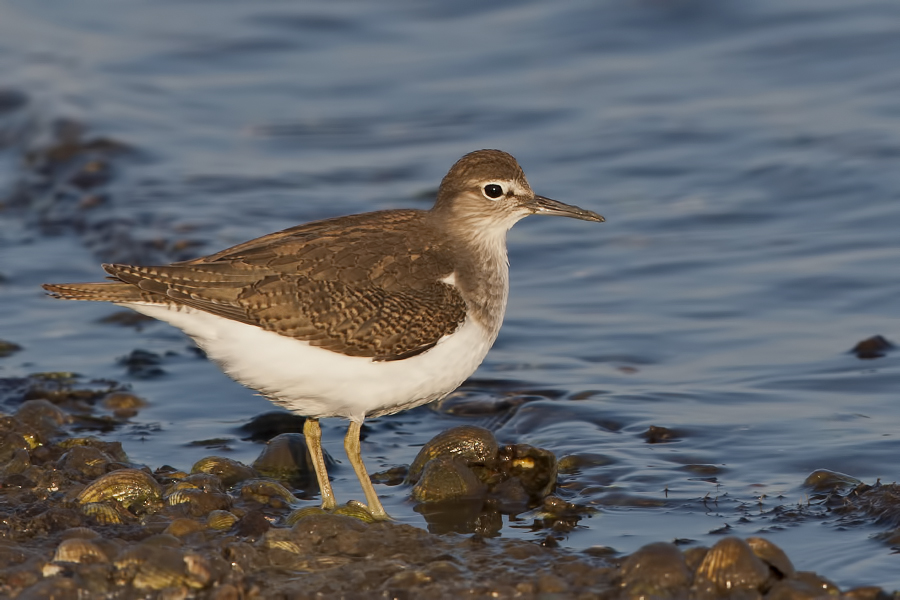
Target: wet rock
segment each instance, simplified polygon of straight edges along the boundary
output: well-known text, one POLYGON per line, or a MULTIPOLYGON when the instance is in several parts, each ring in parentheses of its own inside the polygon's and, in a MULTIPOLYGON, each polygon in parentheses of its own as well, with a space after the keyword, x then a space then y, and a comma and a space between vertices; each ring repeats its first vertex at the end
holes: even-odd
POLYGON ((77 447, 85 447, 96 448, 117 462, 124 464, 129 462, 127 456, 122 447, 120 442, 107 442, 95 437, 74 437, 59 441, 60 448, 71 449, 77 447))
POLYGON ((133 394, 124 392, 116 392, 105 397, 102 402, 103 406, 112 411, 117 418, 126 419, 134 417, 140 409, 147 406, 147 402, 143 399, 133 394))
POLYGON ((488 430, 480 427, 470 426, 459 426, 443 432, 435 437, 423 446, 410 466, 408 476, 408 483, 417 483, 428 462, 439 457, 458 457, 466 464, 489 464, 498 457, 499 446, 493 434, 488 430))
MULTIPOLYGON (((166 528, 163 533, 169 535, 180 538, 197 533, 205 529, 200 521, 189 518, 175 518, 166 528)), ((225 511, 216 511, 220 513, 225 511)))
POLYGON ((285 433, 297 433, 302 432, 306 418, 294 414, 281 411, 274 411, 259 415, 240 427, 240 430, 248 435, 249 439, 253 441, 267 441, 280 434, 285 433))
MULTIPOLYGON (((13 381, 17 384, 18 390, 9 390, 9 394, 18 396, 21 401, 36 399, 46 400, 61 408, 78 412, 83 412, 85 405, 89 406, 108 394, 121 389, 120 385, 113 382, 91 382, 92 385, 105 384, 101 387, 89 387, 82 382, 82 378, 77 374, 69 372, 45 372, 32 374, 25 378, 13 381)), ((12 380, 0 380, 9 385, 12 380)), ((71 414, 67 420, 72 420, 71 414)))
POLYGON ((244 515, 236 524, 238 536, 251 539, 257 539, 270 529, 271 525, 262 512, 255 510, 251 510, 244 515))
POLYGON ((766 595, 766 600, 815 600, 823 597, 822 591, 802 581, 793 579, 776 582, 766 595))
POLYGON ((844 591, 841 597, 847 600, 890 600, 897 595, 896 594, 892 596, 884 591, 882 588, 874 586, 863 586, 844 591))
POLYGON ((24 402, 16 412, 16 418, 26 425, 45 437, 52 436, 58 429, 62 425, 72 421, 72 417, 67 413, 46 399, 32 399, 24 402))
POLYGON ((15 111, 27 105, 29 101, 28 95, 20 91, 8 88, 0 88, 0 114, 4 115, 15 111))
POLYGON ((163 361, 162 357, 158 354, 148 351, 140 349, 136 349, 126 356, 119 359, 119 364, 126 367, 128 374, 139 379, 149 379, 159 377, 165 374, 165 370, 160 367, 163 361))
POLYGON ((0 464, 8 464, 19 451, 25 451, 26 453, 31 450, 33 446, 20 434, 16 432, 9 432, 2 436, 0 440, 0 464))
POLYGON ((408 474, 408 467, 402 466, 396 466, 381 472, 373 473, 369 476, 374 484, 375 483, 391 486, 397 486, 402 484, 407 480, 408 474))
MULTIPOLYGON (((423 447, 410 467, 407 482, 416 481, 411 493, 412 499, 420 504, 414 509, 424 515, 429 524, 429 531, 438 532, 478 533, 489 536, 496 535, 502 522, 502 514, 518 514, 540 505, 557 484, 557 460, 551 452, 525 444, 508 445, 500 448, 490 431, 479 427, 465 426, 449 430, 437 436, 423 447)), ((553 519, 553 527, 565 521, 553 519)))
POLYGON ((87 161, 80 165, 76 171, 70 175, 68 182, 71 185, 82 190, 89 190, 103 185, 109 182, 112 177, 112 169, 109 163, 100 159, 93 159, 87 161))
MULTIPOLYGON (((824 577, 795 570, 782 551, 763 538, 723 538, 713 549, 689 548, 683 553, 673 544, 650 544, 616 564, 614 551, 604 547, 576 555, 556 543, 591 510, 566 501, 567 489, 535 499, 532 493, 544 494, 554 478, 554 461, 540 450, 522 444, 503 447, 494 459, 470 464, 457 455, 435 457, 426 464, 417 484, 432 492, 430 470, 449 465, 481 491, 475 500, 419 503, 431 531, 464 532, 467 536, 433 535, 417 528, 392 522, 368 523, 366 510, 353 501, 330 513, 297 499, 287 486, 258 476, 254 469, 227 459, 204 460, 194 474, 161 467, 153 476, 144 469, 121 468, 127 459, 119 446, 91 438, 43 439, 17 417, 0 416, 0 449, 17 472, 0 489, 0 595, 17 598, 50 597, 194 598, 287 597, 434 597, 685 598, 812 598, 837 595, 840 591, 824 577), (536 510, 519 526, 550 530, 527 542, 496 537, 503 524, 503 512, 520 511, 524 505, 536 510)), ((888 524, 899 518, 896 486, 857 484, 837 478, 847 485, 824 487, 830 515, 867 516, 888 524)), ((844 597, 880 600, 886 595, 878 588, 856 588, 844 597)), ((47 406, 36 403, 34 411, 39 416, 47 406)), ((67 424, 53 426, 63 433, 67 424)))
POLYGON ((75 446, 66 452, 59 460, 57 464, 58 468, 70 471, 73 477, 85 480, 93 480, 106 473, 108 466, 113 462, 113 458, 97 448, 89 446, 75 446))
POLYGON ((497 509, 506 514, 515 514, 524 512, 529 509, 530 495, 519 478, 510 478, 494 486, 490 491, 489 498, 497 509))
POLYGON ((606 466, 614 463, 614 460, 604 455, 589 453, 580 453, 564 456, 558 460, 558 472, 570 475, 577 475, 587 469, 606 466))
POLYGON ((31 459, 27 450, 21 448, 14 451, 13 455, 9 458, 0 470, 0 475, 5 480, 9 480, 12 476, 21 475, 31 466, 31 459))
POLYGON ((500 458, 501 470, 505 471, 509 477, 514 477, 521 481, 524 488, 533 500, 540 501, 554 490, 557 480, 557 462, 555 456, 552 452, 525 444, 516 444, 503 447, 499 454, 500 458))
POLYGON ((818 591, 821 596, 838 596, 840 593, 838 586, 826 578, 813 572, 807 571, 800 571, 795 574, 794 579, 818 591))
POLYGON ((896 346, 880 335, 877 335, 861 341, 857 343, 851 351, 854 354, 860 359, 866 360, 880 358, 886 355, 886 353, 894 349, 896 346))
POLYGON ((261 475, 279 480, 296 488, 305 488, 316 483, 314 467, 306 443, 304 435, 299 433, 285 433, 277 436, 270 440, 252 466, 261 475))
POLYGON ((433 503, 466 499, 470 500, 483 498, 487 491, 487 487, 469 467, 465 461, 455 456, 440 456, 440 457, 429 460, 420 476, 417 484, 412 489, 412 498, 418 502, 433 503))
POLYGON ((329 514, 311 514, 299 520, 291 529, 291 535, 299 547, 310 550, 315 549, 324 554, 343 554, 351 556, 363 556, 367 554, 361 546, 363 534, 372 525, 367 525, 351 517, 329 514))
POLYGON ((676 441, 681 437, 678 433, 669 428, 652 425, 641 435, 650 444, 667 443, 676 441))
POLYGON ((621 567, 621 585, 628 597, 633 598, 649 597, 662 598, 685 596, 692 580, 692 575, 686 564, 684 554, 673 544, 660 542, 646 545, 624 560, 621 567))
POLYGON ((191 473, 206 473, 214 475, 219 478, 224 486, 228 488, 248 479, 256 478, 259 474, 252 468, 232 459, 214 456, 201 459, 192 466, 191 473))
POLYGON ((23 349, 22 347, 15 343, 0 339, 0 358, 5 358, 23 349))
POLYGON ((140 331, 144 325, 157 321, 151 317, 146 316, 131 310, 120 310, 98 320, 99 323, 118 325, 125 327, 132 327, 140 331))
POLYGON ((855 487, 859 486, 862 482, 855 478, 845 474, 825 469, 819 469, 810 474, 802 484, 815 492, 833 492, 855 487))

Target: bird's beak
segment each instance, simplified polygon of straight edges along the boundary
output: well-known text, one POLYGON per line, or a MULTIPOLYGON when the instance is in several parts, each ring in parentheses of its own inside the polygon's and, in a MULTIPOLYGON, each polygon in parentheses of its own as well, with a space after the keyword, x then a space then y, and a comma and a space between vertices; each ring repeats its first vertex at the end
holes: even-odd
POLYGON ((543 196, 535 195, 531 201, 524 203, 524 207, 539 215, 562 216, 574 218, 582 220, 598 222, 604 222, 605 218, 599 214, 576 206, 566 204, 543 196))

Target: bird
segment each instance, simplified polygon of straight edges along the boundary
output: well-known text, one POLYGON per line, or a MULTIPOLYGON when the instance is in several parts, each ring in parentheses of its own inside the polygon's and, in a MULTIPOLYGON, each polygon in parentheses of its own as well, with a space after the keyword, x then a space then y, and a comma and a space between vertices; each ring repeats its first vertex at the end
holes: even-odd
POLYGON ((600 214, 535 194, 516 159, 504 151, 487 149, 467 153, 454 164, 442 180, 431 209, 393 209, 330 218, 295 226, 195 259, 158 266, 103 264, 108 281, 42 285, 54 298, 111 302, 181 328, 231 378, 304 419, 303 431, 314 467, 323 509, 331 512, 338 506, 326 470, 319 419, 335 416, 349 420, 344 446, 366 499, 365 507, 375 520, 390 520, 374 488, 361 456, 360 432, 364 419, 385 416, 441 399, 456 389, 477 369, 497 337, 505 313, 509 291, 509 267, 506 242, 507 232, 517 222, 528 215, 555 215, 596 222, 606 220, 600 214))

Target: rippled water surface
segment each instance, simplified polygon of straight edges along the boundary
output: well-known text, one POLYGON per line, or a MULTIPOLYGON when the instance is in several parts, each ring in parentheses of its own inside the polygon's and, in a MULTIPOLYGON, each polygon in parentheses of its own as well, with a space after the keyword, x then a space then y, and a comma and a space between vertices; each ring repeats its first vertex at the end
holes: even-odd
MULTIPOLYGON (((758 0, 606 0, 576 2, 456 2, 424 6, 406 2, 207 3, 7 2, 0 10, 0 321, 0 336, 25 348, 0 361, 0 378, 60 369, 125 382, 152 404, 108 437, 122 440, 133 461, 184 468, 214 451, 249 462, 260 452, 237 428, 272 405, 231 381, 193 352, 190 340, 161 322, 125 327, 97 322, 118 310, 108 305, 51 302, 39 288, 40 282, 98 280, 102 261, 172 261, 210 252, 299 222, 373 209, 428 206, 440 179, 460 154, 479 148, 502 148, 518 157, 537 192, 605 214, 605 225, 558 219, 528 218, 510 232, 511 294, 504 330, 474 379, 445 403, 370 422, 362 450, 371 472, 411 462, 420 445, 447 427, 471 422, 493 428, 501 442, 530 443, 577 459, 580 467, 560 474, 561 495, 601 509, 561 541, 575 549, 601 544, 626 553, 649 541, 680 539, 710 545, 722 529, 741 535, 765 533, 805 569, 815 569, 844 586, 868 584, 900 588, 897 554, 873 536, 886 528, 864 521, 849 525, 830 515, 784 522, 775 509, 806 503, 805 477, 816 468, 832 469, 869 482, 897 480, 900 448, 900 352, 865 361, 848 352, 858 340, 878 334, 900 343, 900 5, 887 0, 758 0), (123 145, 106 151, 110 171, 79 187, 27 160, 29 150, 73 135, 123 145), (118 361, 138 348, 160 354, 162 376, 138 377, 118 361), (650 445, 643 435, 652 424, 675 431, 674 441, 650 445)), ((342 449, 343 422, 325 424, 326 449, 343 462, 332 472, 340 500, 361 496, 342 449)), ((378 486, 387 509, 400 520, 426 526, 401 487, 378 486)), ((501 535, 534 537, 527 514, 505 526, 501 535)))

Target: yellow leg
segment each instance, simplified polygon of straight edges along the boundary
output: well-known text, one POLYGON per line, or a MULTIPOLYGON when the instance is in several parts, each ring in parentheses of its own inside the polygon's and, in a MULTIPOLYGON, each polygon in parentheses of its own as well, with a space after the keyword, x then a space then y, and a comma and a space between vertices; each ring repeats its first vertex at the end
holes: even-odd
POLYGON ((344 443, 345 449, 350 462, 358 478, 364 492, 369 512, 376 520, 389 520, 390 516, 385 511, 376 493, 361 457, 360 438, 361 422, 351 421, 344 443))
POLYGON ((304 425, 303 431, 313 463, 320 492, 322 501, 320 506, 325 510, 334 510, 336 506, 336 500, 330 483, 328 477, 323 451, 321 445, 321 431, 318 419, 311 418, 307 418, 304 425))

